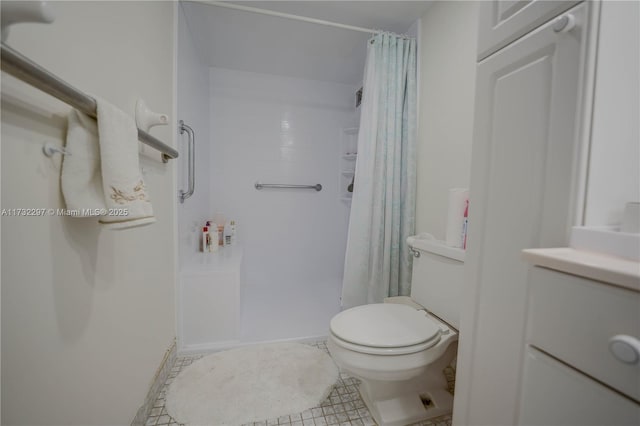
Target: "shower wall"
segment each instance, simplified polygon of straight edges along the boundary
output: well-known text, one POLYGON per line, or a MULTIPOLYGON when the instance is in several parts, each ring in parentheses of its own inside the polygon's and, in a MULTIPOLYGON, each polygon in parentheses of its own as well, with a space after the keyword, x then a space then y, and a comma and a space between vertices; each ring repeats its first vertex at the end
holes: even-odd
POLYGON ((210 122, 211 136, 209 171, 211 190, 210 211, 223 213, 237 224, 238 244, 244 248, 244 281, 242 291, 241 341, 260 341, 326 335, 330 318, 338 312, 348 220, 349 204, 340 197, 342 129, 354 126, 357 120, 354 104, 355 86, 216 68, 210 68, 210 122), (322 191, 298 189, 254 189, 256 181, 265 183, 322 184, 322 191))

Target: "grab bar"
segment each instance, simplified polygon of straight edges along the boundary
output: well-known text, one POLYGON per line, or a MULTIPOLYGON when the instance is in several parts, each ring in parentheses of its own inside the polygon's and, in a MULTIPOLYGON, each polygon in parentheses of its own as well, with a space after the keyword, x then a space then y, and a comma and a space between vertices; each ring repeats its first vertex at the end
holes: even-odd
POLYGON ((314 189, 317 191, 322 191, 322 184, 308 185, 304 185, 282 184, 264 184, 260 182, 256 182, 254 186, 258 190, 265 188, 286 188, 309 189, 314 189))
MULTIPOLYGON (((1 47, 1 58, 0 63, 2 70, 73 107, 93 118, 97 117, 97 104, 95 99, 82 92, 64 81, 47 70, 2 42, 1 47)), ((162 152, 163 163, 178 157, 178 152, 143 130, 137 128, 139 141, 162 152)))
POLYGON ((195 187, 195 135, 193 129, 189 126, 185 124, 183 120, 179 120, 179 128, 180 134, 184 134, 186 132, 188 136, 188 190, 186 191, 180 190, 180 202, 184 203, 185 200, 193 195, 195 187))

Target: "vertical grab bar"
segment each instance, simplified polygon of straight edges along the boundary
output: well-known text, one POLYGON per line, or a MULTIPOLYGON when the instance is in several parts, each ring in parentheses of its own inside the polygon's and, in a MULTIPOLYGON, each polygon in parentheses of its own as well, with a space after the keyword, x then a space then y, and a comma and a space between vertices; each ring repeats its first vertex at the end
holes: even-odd
POLYGON ((180 134, 184 134, 186 132, 188 136, 188 190, 186 191, 180 190, 179 196, 182 204, 185 200, 193 195, 195 187, 195 135, 193 129, 189 126, 185 124, 183 120, 179 120, 179 128, 180 134))

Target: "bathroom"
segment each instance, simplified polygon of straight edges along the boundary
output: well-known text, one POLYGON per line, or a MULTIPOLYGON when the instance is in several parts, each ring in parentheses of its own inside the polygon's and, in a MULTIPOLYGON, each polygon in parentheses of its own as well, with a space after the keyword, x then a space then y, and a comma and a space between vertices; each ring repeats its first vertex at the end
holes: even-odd
MULTIPOLYGON (((61 425, 139 424, 136 417, 165 361, 176 355, 215 351, 262 341, 317 340, 327 336, 330 319, 339 312, 350 203, 343 192, 346 148, 360 120, 354 94, 362 86, 368 34, 211 5, 182 2, 60 2, 53 2, 55 22, 12 24, 7 44, 83 92, 106 99, 132 115, 139 97, 153 110, 169 116, 168 125, 152 127, 150 134, 179 151, 181 157, 163 164, 158 151, 141 144, 140 167, 153 201, 154 225, 118 232, 103 231, 94 221, 67 217, 2 217, 2 424, 61 425), (237 223, 237 247, 242 250, 241 286, 220 288, 236 324, 218 323, 204 329, 184 331, 183 296, 184 266, 192 261, 197 270, 200 228, 218 212, 237 223), (195 132, 195 191, 183 204, 177 195, 187 187, 188 140, 178 130, 181 119, 195 132), (255 189, 255 182, 322 185, 322 190, 255 189)), ((428 233, 444 240, 449 189, 471 187, 469 268, 490 267, 492 259, 480 257, 480 233, 473 257, 474 232, 496 233, 500 223, 535 222, 537 217, 500 216, 497 224, 487 216, 492 210, 479 196, 474 220, 474 183, 487 178, 473 162, 478 157, 478 123, 489 122, 480 103, 482 59, 490 55, 479 47, 479 20, 486 19, 484 6, 475 2, 236 2, 232 3, 360 27, 386 30, 417 38, 417 173, 415 234, 428 233)), ((622 222, 624 203, 638 200, 638 8, 636 3, 566 1, 528 25, 526 20, 504 26, 530 32, 576 6, 589 5, 577 28, 590 24, 591 31, 580 33, 587 42, 580 52, 579 112, 575 132, 589 146, 570 153, 576 173, 571 182, 572 213, 553 229, 540 229, 540 240, 527 247, 513 234, 506 241, 518 263, 521 248, 567 247, 570 225, 613 226, 622 222)), ((529 296, 510 287, 471 281, 463 296, 453 424, 516 424, 520 410, 520 382, 503 377, 521 372, 525 336, 510 310, 525 310, 529 296), (509 341, 482 342, 501 323, 521 339, 516 350, 507 348, 509 341)), ((2 71, 2 209, 65 207, 60 187, 61 155, 43 156, 43 143, 64 146, 68 106, 2 71)), ((501 211, 524 209, 535 196, 546 206, 562 193, 545 187, 536 194, 518 188, 526 174, 512 172, 513 186, 498 186, 513 198, 501 211)), ((592 372, 588 375, 637 406, 638 397, 592 372)), ((518 2, 498 2, 505 17, 527 8, 518 2)), ((239 251, 233 246, 220 248, 217 255, 239 251)), ((531 162, 538 169, 547 170, 554 165, 531 162)), ((549 171, 550 183, 560 176, 549 171)), ((637 329, 615 334, 638 334, 637 329)), ((502 44, 513 43, 523 32, 502 44)))

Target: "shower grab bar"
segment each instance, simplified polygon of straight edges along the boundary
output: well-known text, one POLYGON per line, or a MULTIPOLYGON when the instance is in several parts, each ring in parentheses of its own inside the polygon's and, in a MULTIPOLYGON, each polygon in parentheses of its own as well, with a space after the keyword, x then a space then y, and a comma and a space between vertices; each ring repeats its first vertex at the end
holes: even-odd
POLYGON ((322 191, 322 184, 308 185, 304 185, 282 184, 264 184, 260 182, 256 182, 254 186, 258 190, 265 188, 285 188, 308 189, 314 189, 317 191, 322 191))
POLYGON ((185 200, 193 195, 195 187, 195 135, 193 129, 189 126, 185 124, 183 120, 179 120, 179 130, 180 134, 184 134, 186 132, 188 136, 188 190, 186 191, 180 190, 180 202, 184 203, 185 200))
MULTIPOLYGON (((66 82, 7 45, 2 42, 0 56, 0 66, 2 70, 15 77, 58 99, 93 118, 97 118, 97 107, 96 100, 66 82)), ((170 159, 178 158, 179 152, 148 133, 138 128, 138 137, 139 141, 158 150, 162 153, 162 160, 166 163, 170 159)))

